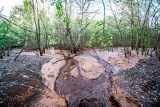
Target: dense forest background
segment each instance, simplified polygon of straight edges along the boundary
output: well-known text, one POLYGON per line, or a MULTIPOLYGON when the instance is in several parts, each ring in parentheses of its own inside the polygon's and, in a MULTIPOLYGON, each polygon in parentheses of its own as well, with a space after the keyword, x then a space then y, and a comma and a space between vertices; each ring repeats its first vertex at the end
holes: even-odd
POLYGON ((11 16, 7 17, 1 13, 5 7, 1 7, 0 12, 0 58, 4 57, 7 50, 7 55, 9 55, 9 51, 11 48, 20 47, 24 50, 36 50, 42 56, 46 49, 50 48, 52 46, 62 49, 69 49, 71 53, 76 53, 79 49, 88 48, 113 49, 112 48, 120 46, 124 48, 125 57, 132 53, 129 51, 135 49, 138 55, 140 51, 142 55, 147 55, 155 51, 160 58, 160 0, 101 0, 40 0, 24 0, 23 5, 19 6, 15 6, 12 10, 10 15, 11 16))

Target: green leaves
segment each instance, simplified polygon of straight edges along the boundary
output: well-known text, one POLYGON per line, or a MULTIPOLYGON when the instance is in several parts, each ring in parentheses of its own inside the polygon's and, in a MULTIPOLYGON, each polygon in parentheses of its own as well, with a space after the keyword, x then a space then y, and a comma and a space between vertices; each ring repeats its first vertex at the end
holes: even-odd
MULTIPOLYGON (((50 5, 55 5, 57 12, 56 16, 59 18, 60 18, 64 15, 62 1, 60 0, 54 0, 54 2, 50 5)), ((70 18, 69 17, 65 17, 63 20, 63 23, 65 23, 65 25, 69 25, 70 23, 70 18)))
MULTIPOLYGON (((32 8, 30 4, 32 4, 30 2, 32 1, 29 0, 24 0, 23 3, 23 8, 21 7, 19 7, 19 12, 22 12, 23 16, 26 12, 28 14, 26 15, 31 14, 32 14, 32 8)), ((29 16, 28 15, 28 17, 29 17, 29 16)))
POLYGON ((112 36, 109 31, 106 31, 106 35, 103 35, 99 38, 102 38, 97 42, 102 46, 99 46, 103 49, 105 49, 109 47, 110 46, 112 46, 112 36))
POLYGON ((111 35, 110 31, 106 31, 106 35, 101 35, 97 36, 95 35, 91 36, 89 41, 87 42, 86 46, 90 47, 91 48, 95 46, 98 46, 99 48, 106 49, 110 46, 112 46, 112 33, 111 35))
POLYGON ((90 38, 86 45, 91 48, 96 46, 96 47, 104 49, 106 49, 110 46, 112 46, 112 36, 113 36, 110 31, 109 29, 105 28, 105 35, 103 34, 102 29, 104 22, 103 20, 99 20, 101 21, 96 21, 96 24, 95 22, 96 28, 95 26, 96 29, 92 31, 93 33, 90 38), (101 30, 96 31, 97 28, 101 30))
POLYGON ((28 0, 24 0, 23 3, 23 4, 25 8, 29 6, 29 4, 28 0))
POLYGON ((54 2, 50 5, 55 5, 57 12, 56 16, 59 18, 61 18, 63 15, 64 14, 63 9, 62 1, 60 0, 54 0, 54 2))
POLYGON ((70 18, 66 17, 68 18, 64 18, 63 22, 67 25, 71 24, 70 23, 70 18))
POLYGON ((97 21, 96 24, 98 26, 102 26, 104 23, 104 21, 97 21))

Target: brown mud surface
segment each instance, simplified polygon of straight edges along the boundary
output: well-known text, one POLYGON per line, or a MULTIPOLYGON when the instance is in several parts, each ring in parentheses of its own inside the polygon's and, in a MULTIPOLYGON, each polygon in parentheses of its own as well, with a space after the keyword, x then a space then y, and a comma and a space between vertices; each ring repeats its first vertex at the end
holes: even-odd
POLYGON ((133 51, 131 56, 127 60, 124 56, 123 52, 120 48, 118 51, 116 49, 114 52, 102 51, 85 50, 78 55, 70 59, 62 60, 64 59, 63 54, 68 55, 67 51, 65 51, 53 50, 48 51, 43 57, 38 57, 35 52, 23 52, 17 60, 18 61, 13 61, 13 60, 17 54, 17 50, 13 50, 13 51, 10 57, 4 57, 4 59, 0 59, 0 107, 18 107, 60 107, 122 107, 158 107, 160 102, 160 82, 159 84, 160 78, 160 64, 155 57, 149 58, 144 56, 138 55, 133 51))
POLYGON ((22 55, 16 60, 18 61, 13 61, 13 60, 15 57, 16 56, 6 57, 2 60, 0 60, 0 83, 0 106, 3 107, 9 107, 13 106, 13 107, 22 105, 24 106, 29 104, 31 100, 41 93, 42 91, 45 87, 42 81, 43 80, 40 70, 42 65, 50 60, 51 59, 46 58, 42 58, 35 56, 30 56, 22 55))
MULTIPOLYGON (((105 62, 103 62, 104 66, 100 66, 102 69, 98 69, 96 63, 92 63, 92 66, 90 67, 90 61, 88 61, 92 59, 87 56, 85 56, 81 57, 77 56, 78 57, 70 60, 67 60, 66 65, 62 68, 60 69, 60 73, 58 77, 57 78, 55 86, 56 92, 63 96, 67 99, 68 105, 70 107, 108 107, 110 103, 109 104, 109 100, 111 95, 111 81, 109 78, 109 77, 111 74, 111 69, 110 69, 107 68, 105 62), (92 72, 94 78, 91 77, 91 73, 90 74, 90 78, 85 78, 81 73, 82 70, 87 73, 87 72, 92 72), (77 67, 78 68, 76 72, 78 72, 78 76, 75 77, 71 75, 70 71, 77 67), (97 73, 98 70, 101 70, 101 75, 96 78, 95 79, 94 75, 99 75, 99 72, 97 73), (84 68, 80 66, 80 64, 84 64, 86 69, 86 67, 88 67, 87 70, 82 69, 84 68), (79 62, 75 59, 81 59, 81 62, 77 63, 79 62), (94 68, 94 70, 92 69, 91 68, 94 68), (104 70, 103 67, 105 68, 104 70)), ((98 61, 96 58, 91 58, 93 59, 98 61)), ((99 59, 99 61, 100 61, 102 62, 103 61, 99 59)), ((115 69, 113 68, 112 68, 113 71, 115 69)))

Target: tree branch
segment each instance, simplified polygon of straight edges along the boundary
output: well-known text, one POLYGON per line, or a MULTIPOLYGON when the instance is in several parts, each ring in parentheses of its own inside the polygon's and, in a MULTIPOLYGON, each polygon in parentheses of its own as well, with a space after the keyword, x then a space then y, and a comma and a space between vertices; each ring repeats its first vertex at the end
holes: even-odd
POLYGON ((11 21, 0 14, 0 18, 1 18, 16 26, 26 31, 32 32, 33 33, 37 33, 33 31, 32 31, 20 26, 20 25, 17 24, 11 21))
POLYGON ((0 9, 0 14, 2 12, 4 7, 2 5, 1 11, 0 9))

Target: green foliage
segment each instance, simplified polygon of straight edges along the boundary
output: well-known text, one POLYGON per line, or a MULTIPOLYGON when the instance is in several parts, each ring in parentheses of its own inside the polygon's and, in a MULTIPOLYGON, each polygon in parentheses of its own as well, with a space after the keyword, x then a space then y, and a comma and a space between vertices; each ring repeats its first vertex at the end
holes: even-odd
POLYGON ((55 5, 57 12, 56 16, 59 18, 60 18, 64 15, 62 1, 60 0, 54 0, 54 2, 50 5, 55 5))
POLYGON ((3 26, 0 27, 0 48, 2 49, 3 48, 7 48, 9 46, 13 46, 13 47, 17 46, 21 46, 22 42, 21 43, 22 40, 20 34, 19 36, 19 32, 22 31, 18 29, 14 26, 12 26, 8 23, 4 21, 0 20, 0 23, 3 23, 3 26))
MULTIPOLYGON (((40 39, 41 43, 40 44, 42 49, 47 45, 54 45, 65 48, 70 46, 71 42, 70 42, 69 38, 73 38, 72 39, 73 44, 79 44, 76 46, 84 47, 86 46, 92 48, 92 47, 106 49, 111 46, 123 46, 130 47, 132 42, 135 48, 139 45, 139 48, 144 47, 146 48, 155 47, 159 41, 160 37, 158 38, 159 33, 160 25, 157 19, 155 19, 159 17, 159 12, 156 13, 158 4, 155 0, 151 8, 150 13, 146 14, 146 20, 144 20, 145 15, 149 1, 142 1, 124 0, 124 3, 120 0, 116 0, 116 10, 113 10, 116 15, 106 16, 104 32, 103 31, 104 20, 97 20, 91 19, 92 15, 87 13, 90 8, 82 10, 87 12, 82 13, 81 7, 77 9, 82 1, 72 1, 72 4, 68 1, 63 4, 65 2, 61 0, 53 0, 53 3, 50 5, 54 5, 57 12, 56 14, 58 21, 55 19, 53 21, 54 14, 50 13, 49 17, 46 11, 41 3, 45 3, 45 0, 38 1, 38 4, 35 2, 35 9, 39 4, 38 13, 36 9, 35 11, 36 19, 34 19, 33 2, 32 0, 24 0, 22 6, 18 6, 14 7, 9 18, 10 21, 18 25, 18 27, 12 24, 5 21, 5 23, 0 19, 0 49, 9 46, 7 45, 16 46, 23 46, 25 40, 25 47, 28 49, 33 48, 31 49, 36 49, 38 45, 37 42, 37 36, 35 32, 37 30, 35 26, 35 22, 40 25, 38 29, 40 29, 40 39), (77 10, 77 17, 73 17, 69 14, 73 10, 77 10), (73 5, 72 9, 70 12, 70 5, 73 5), (64 4, 67 7, 64 10, 64 4), (117 7, 121 5, 123 7, 117 7), (69 37, 67 34, 70 33, 69 37), (37 21, 39 17, 39 22, 37 21), (21 27, 25 29, 21 29, 21 27)), ((84 7, 91 5, 93 0, 87 0, 86 3, 89 2, 84 7)))
POLYGON ((70 23, 70 18, 67 17, 63 19, 63 22, 66 24, 64 25, 69 25, 70 23))
POLYGON ((29 4, 28 0, 24 0, 23 3, 25 8, 26 8, 30 5, 29 4))
POLYGON ((102 49, 106 49, 110 46, 112 46, 112 36, 114 36, 110 33, 111 32, 107 30, 106 33, 106 35, 101 35, 102 33, 101 31, 99 36, 98 34, 98 36, 94 34, 95 35, 92 35, 86 45, 87 46, 91 48, 93 47, 97 47, 102 49))
MULTIPOLYGON (((103 35, 102 30, 102 28, 101 31, 96 32, 98 31, 97 30, 93 30, 92 33, 91 37, 90 38, 88 42, 87 40, 86 46, 91 47, 89 48, 94 47, 99 48, 106 49, 110 46, 112 46, 112 39, 113 35, 111 33, 109 29, 105 29, 105 35, 103 35)), ((103 27, 104 21, 100 20, 101 21, 97 21, 95 24, 97 28, 101 28, 103 27)))
POLYGON ((102 26, 104 23, 104 21, 97 21, 96 24, 98 26, 102 26))
MULTIPOLYGON (((56 15, 59 19, 62 18, 62 17, 64 14, 62 2, 61 0, 54 0, 54 2, 50 5, 54 5, 55 6, 57 11, 56 15)), ((70 18, 68 17, 63 18, 62 20, 65 25, 69 25, 70 23, 70 18)))

